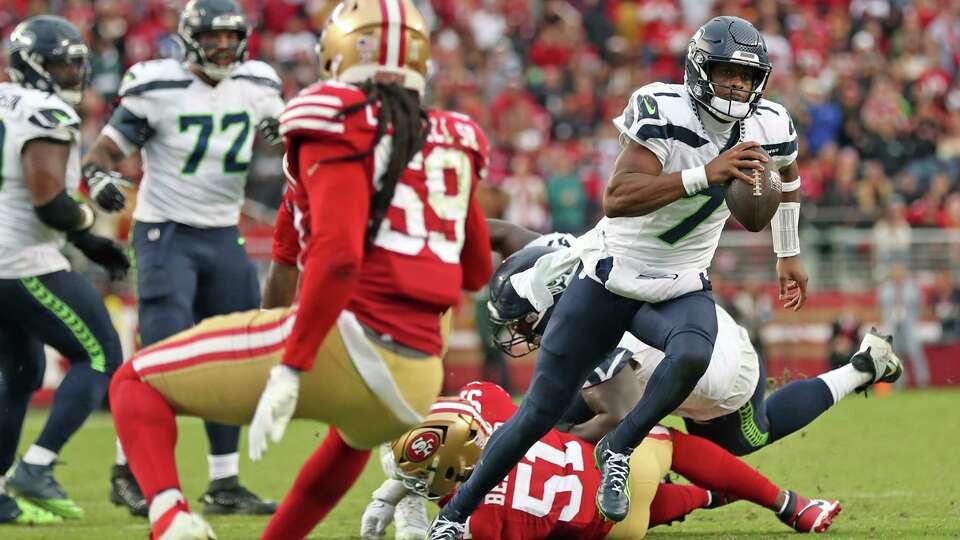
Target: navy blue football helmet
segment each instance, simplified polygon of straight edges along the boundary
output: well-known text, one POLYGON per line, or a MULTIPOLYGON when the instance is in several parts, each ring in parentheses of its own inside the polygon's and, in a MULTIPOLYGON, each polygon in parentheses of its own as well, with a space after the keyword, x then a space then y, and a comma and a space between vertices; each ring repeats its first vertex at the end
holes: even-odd
POLYGON ((702 26, 690 40, 685 61, 685 84, 691 96, 711 113, 724 120, 735 121, 747 118, 755 112, 769 78, 772 67, 769 61, 766 44, 758 30, 746 20, 731 16, 721 16, 713 19, 702 26), (739 64, 753 68, 753 89, 735 89, 739 92, 746 92, 748 96, 745 102, 722 98, 717 95, 717 88, 724 86, 711 81, 712 69, 719 63, 739 64))
POLYGON ((43 15, 29 18, 18 25, 10 35, 8 67, 7 71, 13 81, 25 87, 55 94, 72 106, 79 104, 89 77, 89 50, 79 30, 63 17, 43 15))
POLYGON ((532 246, 521 249, 506 259, 493 275, 489 283, 489 295, 488 308, 494 335, 494 343, 498 348, 511 357, 520 357, 538 348, 540 340, 554 307, 562 292, 562 288, 556 289, 554 296, 554 305, 542 312, 538 312, 529 301, 516 291, 510 281, 510 277, 533 267, 538 258, 561 249, 554 246, 532 246), (525 343, 527 348, 518 353, 514 351, 514 347, 525 343))
POLYGON ((185 7, 181 15, 178 28, 178 37, 183 47, 186 61, 199 67, 210 78, 218 81, 228 76, 237 64, 246 60, 249 29, 246 17, 243 11, 234 0, 191 0, 185 7), (201 33, 219 30, 227 30, 237 32, 240 38, 235 53, 234 61, 227 65, 221 65, 207 58, 198 38, 201 33))

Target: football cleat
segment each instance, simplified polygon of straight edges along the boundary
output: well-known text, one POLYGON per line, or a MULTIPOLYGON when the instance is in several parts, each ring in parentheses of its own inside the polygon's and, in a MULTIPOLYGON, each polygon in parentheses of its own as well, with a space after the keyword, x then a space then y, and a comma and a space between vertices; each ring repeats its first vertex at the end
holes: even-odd
POLYGON ((624 454, 613 451, 609 446, 609 434, 600 440, 594 450, 594 455, 596 466, 601 472, 601 478, 596 497, 596 506, 605 520, 619 522, 626 518, 629 512, 630 502, 629 478, 630 472, 630 453, 624 454))
POLYGON ((394 517, 396 530, 395 535, 395 540, 421 540, 426 534, 430 525, 426 505, 426 500, 419 496, 411 494, 404 497, 397 505, 394 512, 394 517))
POLYGON ((431 524, 429 529, 424 537, 424 540, 461 540, 466 532, 466 524, 446 519, 443 515, 438 515, 431 524))
POLYGON ((778 518, 796 531, 802 533, 825 533, 832 524, 832 519, 840 513, 842 508, 838 501, 831 499, 809 499, 792 491, 787 491, 789 499, 783 511, 777 514, 778 518))
POLYGON ((150 540, 216 540, 216 536, 211 527, 198 515, 190 511, 185 504, 181 503, 170 508, 152 525, 151 530, 150 540))
POLYGON ((203 504, 203 513, 212 515, 223 514, 266 515, 273 514, 277 508, 276 502, 262 499, 241 485, 240 485, 237 475, 211 481, 206 492, 200 499, 203 504))
POLYGON ((858 350, 851 359, 851 364, 859 371, 868 373, 873 377, 870 382, 857 388, 856 392, 862 392, 872 385, 879 382, 891 383, 899 379, 903 372, 903 363, 894 352, 892 346, 893 338, 889 335, 882 335, 876 328, 872 328, 864 337, 858 350))
POLYGON ((147 517, 148 513, 148 505, 137 482, 128 465, 113 465, 111 472, 111 488, 109 496, 110 502, 117 506, 125 506, 130 514, 137 517, 147 517))
POLYGON ((25 525, 47 525, 51 524, 62 523, 63 519, 57 515, 32 504, 24 500, 17 500, 0 492, 0 524, 25 525))
POLYGON ((35 465, 20 461, 17 465, 12 476, 7 480, 7 486, 13 494, 45 510, 64 518, 71 519, 78 519, 84 517, 84 511, 75 502, 68 498, 64 490, 53 476, 53 467, 56 463, 49 465, 35 465))

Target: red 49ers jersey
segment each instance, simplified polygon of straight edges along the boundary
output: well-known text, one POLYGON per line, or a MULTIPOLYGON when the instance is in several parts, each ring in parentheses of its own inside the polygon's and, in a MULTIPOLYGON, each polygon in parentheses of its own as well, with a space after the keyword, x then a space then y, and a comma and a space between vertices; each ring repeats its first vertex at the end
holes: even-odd
MULTIPOLYGON (((469 519, 465 539, 482 540, 535 540, 548 538, 586 540, 603 538, 613 526, 599 516, 594 500, 600 477, 593 458, 594 445, 568 434, 552 430, 529 449, 525 456, 506 478, 485 496, 482 503, 469 519)), ((460 398, 472 404, 486 422, 496 428, 510 417, 517 409, 509 395, 496 384, 485 382, 473 382, 460 389, 460 398)))
MULTIPOLYGON (((489 258, 489 241, 483 216, 473 196, 476 185, 486 174, 488 143, 482 130, 467 116, 449 111, 430 111, 430 131, 423 148, 410 162, 398 182, 391 204, 372 243, 366 246, 359 279, 347 307, 366 325, 400 343, 431 354, 440 354, 439 316, 459 300, 464 283, 478 283, 478 279, 465 274, 471 267, 461 261, 489 258)), ((275 234, 275 258, 289 259, 289 250, 281 248, 296 238, 301 256, 310 241, 310 220, 325 218, 311 215, 307 193, 309 186, 301 185, 297 172, 314 164, 298 164, 298 143, 304 140, 329 141, 347 149, 347 156, 362 156, 366 177, 341 180, 367 182, 372 193, 380 189, 380 179, 389 159, 388 134, 374 150, 379 103, 368 104, 344 116, 341 111, 364 102, 367 97, 355 86, 338 83, 323 83, 309 87, 288 103, 280 119, 286 146, 286 166, 291 216, 283 216, 288 228, 293 225, 298 234, 275 234)), ((481 284, 488 276, 479 276, 481 284)))

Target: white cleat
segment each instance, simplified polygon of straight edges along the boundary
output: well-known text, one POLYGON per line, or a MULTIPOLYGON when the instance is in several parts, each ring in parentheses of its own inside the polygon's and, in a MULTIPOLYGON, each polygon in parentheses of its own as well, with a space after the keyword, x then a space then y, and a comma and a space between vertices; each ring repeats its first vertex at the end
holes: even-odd
POLYGON ((880 334, 876 328, 872 328, 864 337, 858 351, 851 359, 851 363, 857 370, 871 374, 873 378, 871 382, 855 389, 859 392, 865 390, 868 386, 880 382, 895 382, 903 373, 903 363, 894 352, 892 346, 893 336, 880 334))
POLYGON ((426 535, 430 524, 427 512, 425 499, 417 495, 411 494, 406 496, 397 504, 394 515, 396 529, 395 540, 422 540, 426 535))

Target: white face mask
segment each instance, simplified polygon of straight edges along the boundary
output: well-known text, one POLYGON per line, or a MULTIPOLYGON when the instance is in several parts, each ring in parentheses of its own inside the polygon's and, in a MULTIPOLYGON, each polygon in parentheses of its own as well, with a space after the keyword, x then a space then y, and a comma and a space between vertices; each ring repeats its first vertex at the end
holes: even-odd
POLYGON ((83 95, 82 91, 78 90, 69 90, 59 89, 54 93, 59 97, 65 102, 72 106, 76 106, 82 101, 83 95))
POLYGON ((713 95, 711 102, 713 108, 710 112, 719 118, 733 122, 747 118, 751 114, 750 103, 724 99, 713 95))
POLYGON ((230 75, 237 63, 238 62, 234 62, 225 66, 218 65, 212 62, 206 62, 201 68, 202 72, 211 79, 217 81, 223 80, 230 75))

